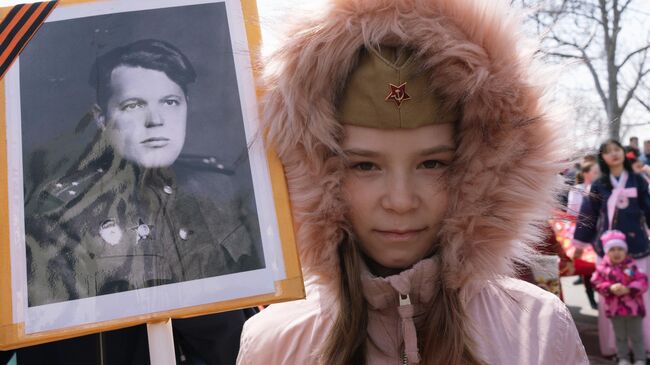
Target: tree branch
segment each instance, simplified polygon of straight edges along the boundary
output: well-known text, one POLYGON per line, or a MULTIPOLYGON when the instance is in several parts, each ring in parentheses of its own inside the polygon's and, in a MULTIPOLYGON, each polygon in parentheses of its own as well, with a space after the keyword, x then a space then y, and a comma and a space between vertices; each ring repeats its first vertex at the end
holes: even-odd
POLYGON ((634 95, 636 90, 640 84, 642 79, 650 72, 650 69, 643 70, 645 66, 647 59, 647 51, 643 55, 643 59, 639 66, 639 70, 637 74, 637 77, 634 84, 628 91, 623 103, 621 107, 621 115, 623 112, 627 106, 627 105, 634 95))
POLYGON ((647 45, 636 50, 627 55, 625 59, 618 65, 616 66, 617 70, 620 70, 624 65, 627 62, 635 55, 639 53, 647 50, 650 49, 650 44, 647 45))
POLYGON ((596 89, 604 105, 606 110, 608 110, 608 98, 605 93, 601 85, 599 77, 597 72, 591 61, 584 50, 581 50, 583 55, 582 59, 585 64, 588 68, 591 74, 595 84, 596 89))
POLYGON ((604 0, 599 0, 599 4, 601 19, 601 24, 603 27, 606 39, 609 37, 609 20, 607 17, 608 11, 606 7, 606 1, 604 0))
POLYGON ((547 55, 554 56, 563 58, 576 59, 581 59, 584 58, 580 55, 574 55, 556 52, 549 52, 545 54, 547 55))
POLYGON ((633 0, 627 0, 623 6, 621 8, 619 12, 620 13, 626 12, 625 11, 626 9, 632 1, 633 0))
POLYGON ((601 85, 599 77, 597 72, 591 60, 586 52, 586 48, 594 38, 595 32, 590 38, 587 43, 584 47, 577 44, 577 43, 564 40, 553 34, 553 39, 561 45, 570 46, 582 54, 579 56, 558 52, 553 52, 549 54, 565 58, 579 59, 583 61, 588 68, 591 74, 594 81, 595 86, 599 96, 604 105, 606 110, 608 109, 608 101, 609 99, 601 85))
POLYGON ((579 45, 577 42, 573 41, 575 42, 568 41, 558 37, 557 35, 553 33, 552 37, 550 38, 554 40, 560 45, 569 46, 574 48, 584 54, 584 50, 588 49, 595 36, 596 32, 592 32, 589 38, 584 45, 579 45))
POLYGON ((638 87, 640 83, 640 82, 650 71, 650 69, 643 71, 640 70, 638 74, 637 73, 637 78, 634 85, 629 89, 627 93, 624 101, 621 107, 621 115, 625 109, 627 105, 634 95, 634 93, 638 87))
POLYGON ((634 98, 634 99, 642 105, 646 110, 650 112, 650 105, 648 104, 640 98, 639 97, 635 95, 634 98))

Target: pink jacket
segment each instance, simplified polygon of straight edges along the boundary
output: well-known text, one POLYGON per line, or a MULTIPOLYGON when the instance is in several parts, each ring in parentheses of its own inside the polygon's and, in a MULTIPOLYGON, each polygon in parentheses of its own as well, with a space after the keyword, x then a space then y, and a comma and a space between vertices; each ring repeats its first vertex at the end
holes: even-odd
POLYGON ((606 311, 607 317, 622 316, 645 316, 645 307, 642 294, 648 289, 648 282, 646 274, 638 270, 635 260, 629 257, 619 264, 612 264, 609 257, 605 256, 592 276, 591 281, 597 291, 605 297, 606 311), (610 287, 616 283, 621 283, 630 289, 630 293, 626 295, 617 296, 610 292, 610 287))
MULTIPOLYGON (((488 365, 551 365, 566 364, 577 365, 588 364, 584 348, 566 306, 555 296, 531 284, 511 278, 503 278, 498 280, 488 281, 468 291, 466 299, 466 311, 473 330, 477 353, 488 365)), ((272 305, 245 323, 237 365, 281 365, 318 364, 319 349, 324 343, 333 323, 335 311, 327 298, 321 296, 324 291, 317 285, 310 285, 307 300, 272 305)), ((366 272, 363 278, 363 292, 369 304, 368 345, 368 365, 400 365, 404 338, 398 293, 408 293, 412 304, 415 323, 422 319, 424 308, 421 303, 430 300, 433 293, 433 284, 425 279, 435 274, 435 264, 431 258, 422 261, 409 270, 388 278, 376 278, 366 272)))
POLYGON ((349 233, 343 192, 342 132, 336 105, 362 48, 383 45, 407 45, 419 55, 430 81, 429 89, 441 98, 440 112, 462 109, 455 126, 458 144, 447 178, 449 204, 437 240, 436 266, 426 260, 399 275, 383 279, 365 276, 363 288, 369 307, 369 364, 398 364, 402 344, 413 361, 417 340, 412 330, 436 284, 445 283, 445 288, 463 293, 463 301, 469 322, 478 354, 490 364, 587 364, 585 353, 566 308, 557 298, 531 285, 503 277, 513 276, 514 262, 527 262, 533 252, 531 245, 544 239, 538 223, 548 220, 555 205, 553 190, 562 183, 556 176, 566 158, 560 133, 566 125, 545 93, 548 79, 534 59, 535 50, 527 48, 521 37, 519 17, 510 10, 506 0, 332 0, 321 10, 282 18, 288 36, 278 52, 264 61, 262 120, 266 142, 277 152, 285 171, 302 267, 307 283, 307 300, 271 306, 245 324, 239 364, 292 365, 315 364, 337 314, 340 277, 339 244, 349 233), (408 294, 411 304, 400 308, 397 293, 408 294))

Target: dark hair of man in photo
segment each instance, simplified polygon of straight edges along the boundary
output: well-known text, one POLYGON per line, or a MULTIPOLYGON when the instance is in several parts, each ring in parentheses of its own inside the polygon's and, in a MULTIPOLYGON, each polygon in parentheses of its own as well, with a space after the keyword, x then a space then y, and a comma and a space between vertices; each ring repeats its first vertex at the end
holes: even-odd
POLYGON ((164 72, 168 78, 178 84, 187 96, 187 86, 196 80, 196 73, 188 58, 176 47, 164 41, 151 39, 144 39, 113 49, 97 58, 92 67, 89 80, 90 85, 96 88, 97 102, 102 110, 106 110, 106 105, 112 91, 110 84, 112 71, 119 66, 139 67, 164 72))

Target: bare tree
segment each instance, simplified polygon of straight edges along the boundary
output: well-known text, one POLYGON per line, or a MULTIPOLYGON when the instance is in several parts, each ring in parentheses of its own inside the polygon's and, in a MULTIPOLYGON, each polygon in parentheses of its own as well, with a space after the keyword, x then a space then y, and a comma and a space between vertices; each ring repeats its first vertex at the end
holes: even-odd
MULTIPOLYGON (((635 8, 635 0, 512 0, 512 2, 530 9, 529 24, 541 38, 543 51, 549 58, 576 60, 587 69, 593 81, 591 92, 595 91, 601 101, 609 126, 608 137, 619 139, 621 132, 621 128, 639 124, 640 120, 627 121, 624 117, 631 104, 636 104, 635 108, 644 108, 650 111, 650 103, 647 98, 650 88, 643 86, 650 71, 649 51, 650 47, 650 15, 635 8)), ((637 4, 648 0, 636 0, 637 4)))

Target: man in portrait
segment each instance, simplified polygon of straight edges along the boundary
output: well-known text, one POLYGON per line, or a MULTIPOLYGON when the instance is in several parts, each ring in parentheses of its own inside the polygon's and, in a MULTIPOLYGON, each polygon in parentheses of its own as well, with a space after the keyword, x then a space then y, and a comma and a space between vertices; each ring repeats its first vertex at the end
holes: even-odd
MULTIPOLYGON (((26 194, 25 212, 29 297, 30 306, 76 299, 263 268, 264 263, 251 183, 249 188, 243 188, 233 178, 237 168, 248 168, 247 164, 228 166, 214 156, 183 155, 190 103, 188 88, 198 77, 188 58, 174 46, 164 41, 147 39, 138 41, 111 50, 96 58, 89 80, 96 91, 96 102, 88 115, 98 128, 93 140, 80 155, 64 164, 65 168, 54 176, 49 176, 26 194)), ((30 163, 36 166, 55 166, 36 157, 30 163)))

